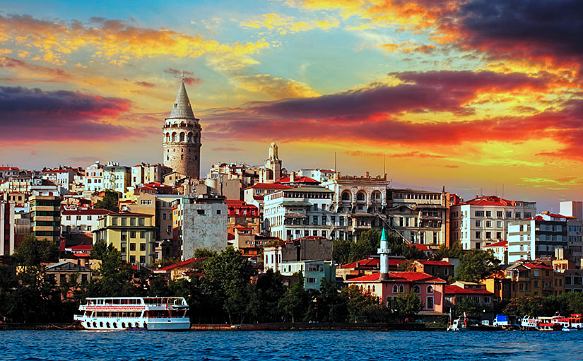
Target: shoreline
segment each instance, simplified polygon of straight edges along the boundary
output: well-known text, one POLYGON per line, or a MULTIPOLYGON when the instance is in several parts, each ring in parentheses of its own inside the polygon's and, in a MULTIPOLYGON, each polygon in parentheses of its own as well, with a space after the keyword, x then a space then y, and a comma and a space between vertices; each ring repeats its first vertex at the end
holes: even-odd
MULTIPOLYGON (((306 331, 394 331, 398 330, 417 331, 445 331, 445 327, 429 327, 424 324, 393 324, 381 323, 377 324, 359 323, 334 324, 326 323, 264 323, 260 324, 192 324, 191 328, 182 332, 203 331, 306 331)), ((54 330, 81 331, 85 329, 76 323, 54 323, 52 324, 0 324, 0 330, 24 330, 43 331, 54 330)))

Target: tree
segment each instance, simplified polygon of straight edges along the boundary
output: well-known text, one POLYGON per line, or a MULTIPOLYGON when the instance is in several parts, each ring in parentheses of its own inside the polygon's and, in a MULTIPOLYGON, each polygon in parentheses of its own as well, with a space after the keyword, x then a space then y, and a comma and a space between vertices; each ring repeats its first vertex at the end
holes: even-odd
POLYGON ((369 295, 362 294, 359 289, 355 287, 346 287, 341 290, 341 295, 346 299, 348 314, 348 322, 379 322, 386 321, 389 317, 389 309, 383 305, 379 304, 378 299, 369 295))
POLYGON ((245 257, 242 256, 240 252, 230 247, 216 255, 207 259, 204 266, 204 282, 207 291, 212 294, 218 300, 222 301, 223 308, 227 314, 230 323, 236 322, 243 323, 249 311, 247 302, 251 296, 252 290, 249 284, 250 277, 253 273, 251 266, 245 257))
POLYGON ((422 308, 422 304, 420 298, 414 293, 408 293, 398 297, 394 299, 392 307, 395 315, 400 320, 405 320, 414 318, 417 314, 422 308))
POLYGON ((304 288, 304 281, 301 272, 296 275, 296 280, 289 287, 279 302, 279 307, 286 320, 291 320, 292 324, 296 322, 296 320, 302 320, 308 307, 309 297, 304 288))
POLYGON ((250 311, 257 322, 274 322, 281 321, 281 314, 278 305, 280 299, 285 295, 286 289, 283 283, 283 278, 279 273, 275 273, 271 268, 266 272, 259 275, 254 288, 252 303, 250 306, 250 311))
POLYGON ((319 316, 318 320, 325 322, 346 322, 348 315, 347 300, 338 290, 336 282, 331 282, 324 278, 321 283, 320 292, 316 299, 319 310, 318 314, 319 316))
POLYGON ((58 260, 58 250, 56 244, 49 241, 38 240, 33 236, 27 236, 16 249, 14 254, 17 264, 24 266, 37 266, 42 262, 50 262, 58 260))
POLYGON ((353 242, 349 240, 335 239, 333 242, 333 259, 340 264, 344 264, 352 262, 351 254, 351 250, 353 242))
POLYGON ((437 260, 440 260, 444 258, 461 258, 463 254, 463 250, 461 246, 460 242, 455 242, 449 247, 448 247, 444 244, 440 245, 439 249, 438 250, 434 252, 434 256, 433 258, 437 260))
POLYGON ((133 273, 130 265, 122 261, 120 252, 110 245, 104 249, 103 245, 99 245, 97 251, 96 257, 101 260, 101 265, 97 273, 98 279, 94 279, 89 285, 88 290, 88 295, 99 297, 118 297, 137 296, 145 293, 133 284, 133 273))
POLYGON ((106 209, 115 212, 117 212, 119 209, 118 205, 119 195, 116 191, 106 190, 103 199, 100 200, 96 202, 94 208, 102 209, 106 209))
POLYGON ((197 258, 205 258, 212 257, 218 254, 217 253, 217 252, 213 250, 205 248, 199 248, 201 249, 196 249, 194 252, 194 257, 197 258))
POLYGON ((468 250, 462 255, 457 272, 457 279, 462 281, 477 282, 487 277, 498 270, 500 262, 493 254, 491 250, 486 251, 478 250, 468 250))

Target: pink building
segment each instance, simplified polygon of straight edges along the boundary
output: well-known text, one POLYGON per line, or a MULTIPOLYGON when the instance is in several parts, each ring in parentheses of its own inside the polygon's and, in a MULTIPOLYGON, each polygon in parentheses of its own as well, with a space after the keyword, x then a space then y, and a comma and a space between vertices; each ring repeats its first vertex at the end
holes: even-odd
POLYGON ((378 272, 351 279, 344 281, 351 287, 357 287, 362 293, 377 297, 380 303, 389 303, 395 298, 410 293, 416 294, 420 298, 422 305, 422 312, 427 314, 444 312, 444 288, 447 281, 423 272, 390 272, 389 251, 385 230, 383 229, 381 237, 381 243, 377 253, 380 255, 380 268, 378 272))
POLYGON ((359 288, 361 292, 378 298, 380 302, 384 302, 389 303, 393 299, 408 293, 415 293, 421 299, 422 305, 422 312, 429 313, 444 313, 444 287, 447 281, 421 272, 390 272, 387 279, 382 279, 381 274, 376 273, 344 281, 350 286, 359 288))

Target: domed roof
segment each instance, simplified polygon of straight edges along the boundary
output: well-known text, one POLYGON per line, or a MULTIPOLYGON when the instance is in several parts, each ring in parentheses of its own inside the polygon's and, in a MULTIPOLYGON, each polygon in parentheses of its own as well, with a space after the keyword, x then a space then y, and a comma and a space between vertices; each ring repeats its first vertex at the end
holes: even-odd
POLYGON ((179 89, 174 103, 169 115, 166 119, 195 119, 185 86, 183 81, 182 81, 179 89))

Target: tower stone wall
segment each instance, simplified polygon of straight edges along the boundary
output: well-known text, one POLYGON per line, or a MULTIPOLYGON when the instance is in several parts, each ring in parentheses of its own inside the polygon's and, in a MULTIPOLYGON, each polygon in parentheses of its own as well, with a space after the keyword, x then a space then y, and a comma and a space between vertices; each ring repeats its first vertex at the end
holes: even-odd
POLYGON ((164 165, 173 169, 174 171, 189 177, 198 179, 200 175, 201 127, 199 123, 199 119, 195 117, 183 82, 182 82, 175 101, 169 115, 165 120, 163 131, 163 161, 164 165))

